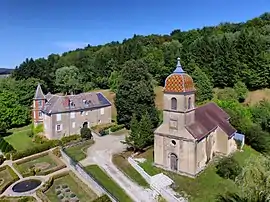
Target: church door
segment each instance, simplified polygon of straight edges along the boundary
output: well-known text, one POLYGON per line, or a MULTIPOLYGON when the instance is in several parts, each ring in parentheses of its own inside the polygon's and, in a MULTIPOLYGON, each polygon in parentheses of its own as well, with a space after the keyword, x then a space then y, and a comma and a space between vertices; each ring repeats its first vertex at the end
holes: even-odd
POLYGON ((178 169, 178 159, 176 154, 172 153, 170 156, 170 160, 171 170, 177 171, 178 169))

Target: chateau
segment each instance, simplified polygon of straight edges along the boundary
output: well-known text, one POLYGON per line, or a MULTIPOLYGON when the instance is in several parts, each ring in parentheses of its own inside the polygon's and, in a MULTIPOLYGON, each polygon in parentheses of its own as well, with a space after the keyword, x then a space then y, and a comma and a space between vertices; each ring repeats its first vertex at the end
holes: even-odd
POLYGON ((214 156, 219 154, 224 155, 228 155, 236 150, 237 146, 234 137, 236 133, 236 129, 232 127, 229 121, 229 115, 214 103, 209 103, 199 107, 195 108, 195 89, 193 79, 182 69, 179 57, 177 66, 173 73, 166 78, 164 90, 164 99, 163 122, 155 131, 154 144, 154 161, 155 165, 175 172, 193 177, 205 168, 208 163, 214 156))
POLYGON ((74 134, 79 134, 82 127, 88 127, 99 124, 111 123, 111 104, 107 98, 101 93, 97 92, 86 93, 82 93, 77 95, 65 95, 67 96, 54 95, 50 93, 44 95, 40 85, 40 83, 37 87, 33 101, 32 115, 34 122, 35 126, 39 124, 43 124, 44 128, 44 135, 49 139, 57 139, 74 134))

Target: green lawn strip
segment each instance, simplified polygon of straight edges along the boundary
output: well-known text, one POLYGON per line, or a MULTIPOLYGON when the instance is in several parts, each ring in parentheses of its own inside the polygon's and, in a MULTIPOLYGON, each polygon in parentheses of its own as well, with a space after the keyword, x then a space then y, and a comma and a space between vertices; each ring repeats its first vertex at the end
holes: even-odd
POLYGON ((89 173, 103 186, 115 197, 121 202, 131 202, 133 201, 118 184, 103 171, 99 166, 95 165, 91 165, 86 167, 85 168, 88 173, 89 173))
POLYGON ((149 187, 149 185, 141 175, 131 166, 126 157, 120 154, 115 154, 117 155, 113 155, 112 161, 118 168, 119 169, 126 175, 134 181, 141 186, 145 187, 149 187))
POLYGON ((19 178, 13 170, 9 166, 5 166, 0 168, 0 179, 2 182, 0 186, 0 193, 3 193, 4 192, 6 188, 19 179, 19 178))
POLYGON ((97 198, 96 194, 77 178, 76 180, 75 176, 71 176, 71 174, 69 174, 62 177, 58 178, 54 180, 53 184, 45 194, 50 200, 52 202, 58 202, 59 200, 59 198, 57 197, 55 189, 57 185, 68 185, 68 186, 73 193, 77 195, 77 196, 81 202, 87 202, 91 201, 96 198, 97 198))
POLYGON ((36 199, 34 197, 30 196, 22 196, 20 197, 1 197, 0 200, 2 202, 19 202, 23 201, 27 202, 25 201, 30 202, 36 202, 36 199))
POLYGON ((40 169, 37 174, 40 175, 45 175, 56 171, 65 167, 65 164, 60 161, 57 157, 50 153, 42 153, 44 154, 40 154, 40 155, 27 158, 20 161, 20 160, 15 163, 13 163, 13 166, 25 177, 31 175, 30 169, 34 167, 35 166, 40 169))
POLYGON ((19 131, 15 131, 10 135, 3 138, 9 143, 18 151, 22 151, 28 148, 30 148, 36 145, 38 145, 32 141, 32 138, 27 135, 27 130, 21 131, 17 130, 19 131))
MULTIPOLYGON (((237 190, 237 186, 235 184, 232 180, 227 180, 220 177, 216 174, 215 166, 214 166, 213 162, 197 177, 195 179, 183 176, 170 172, 161 169, 153 166, 153 148, 148 150, 144 153, 138 156, 148 159, 144 163, 140 163, 140 165, 148 174, 152 176, 161 172, 167 175, 174 180, 175 184, 175 191, 181 194, 184 192, 189 196, 189 202, 198 202, 205 201, 212 202, 216 201, 216 197, 220 194, 224 194, 229 191, 233 192, 237 190)), ((246 159, 247 159, 252 155, 259 155, 256 151, 246 145, 244 148, 244 152, 237 151, 233 156, 239 163, 242 167, 245 166, 246 159)))
POLYGON ((124 134, 128 134, 129 131, 124 128, 124 129, 119 130, 114 132, 111 132, 110 135, 115 135, 115 136, 119 135, 119 136, 124 134))
POLYGON ((77 161, 77 162, 82 160, 86 158, 87 156, 87 149, 95 142, 92 140, 88 140, 83 143, 78 145, 66 148, 65 151, 68 155, 69 156, 74 160, 77 161))

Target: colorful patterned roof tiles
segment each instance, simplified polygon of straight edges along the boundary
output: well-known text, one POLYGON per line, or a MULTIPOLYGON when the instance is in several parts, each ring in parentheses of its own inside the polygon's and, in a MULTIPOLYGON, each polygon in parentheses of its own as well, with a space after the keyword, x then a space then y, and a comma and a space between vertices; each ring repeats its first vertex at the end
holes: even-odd
POLYGON ((184 72, 180 63, 180 58, 178 58, 177 66, 173 73, 167 77, 166 81, 165 82, 164 92, 175 93, 190 92, 195 91, 193 80, 189 75, 184 72))

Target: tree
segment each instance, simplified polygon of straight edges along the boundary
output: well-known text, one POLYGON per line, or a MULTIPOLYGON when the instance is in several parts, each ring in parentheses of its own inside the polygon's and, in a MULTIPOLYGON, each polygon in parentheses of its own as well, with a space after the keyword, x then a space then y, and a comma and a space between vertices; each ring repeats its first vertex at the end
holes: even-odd
POLYGON ((248 94, 248 90, 246 86, 243 82, 239 81, 236 83, 235 84, 233 88, 237 94, 239 102, 244 102, 248 94))
POLYGON ((191 64, 191 65, 194 70, 192 74, 192 77, 195 83, 196 93, 196 101, 200 103, 201 103, 207 100, 211 100, 213 97, 213 86, 210 80, 206 74, 195 64, 191 64))
POLYGON ((117 120, 118 124, 124 124, 126 128, 130 128, 130 124, 133 114, 137 113, 135 114, 140 121, 143 112, 147 112, 151 118, 151 120, 153 127, 156 127, 159 121, 158 115, 157 111, 155 107, 155 96, 153 88, 150 77, 147 71, 147 68, 143 62, 139 61, 132 60, 125 63, 121 72, 121 77, 120 82, 116 91, 115 104, 117 111, 117 120))
POLYGON ((217 171, 216 171, 219 176, 224 178, 227 179, 235 180, 235 179, 239 174, 241 172, 241 168, 239 164, 234 158, 230 157, 225 157, 221 159, 216 166, 217 171))
POLYGON ((87 139, 91 139, 92 138, 92 134, 90 128, 89 128, 85 126, 81 128, 80 133, 82 138, 87 139))
POLYGON ((152 144, 154 139, 152 127, 152 124, 148 113, 146 112, 142 117, 140 121, 138 121, 136 116, 135 114, 132 118, 131 125, 131 131, 129 135, 125 137, 127 138, 126 139, 124 143, 128 145, 134 149, 134 151, 140 151, 144 149, 147 146, 152 144))
POLYGON ((238 95, 236 91, 233 88, 227 87, 223 89, 218 89, 216 94, 217 98, 218 99, 227 101, 226 100, 230 101, 229 100, 233 101, 238 100, 238 95))
POLYGON ((261 101, 254 106, 251 106, 250 108, 252 115, 253 122, 261 126, 262 129, 268 132, 270 132, 270 102, 266 100, 262 100, 264 101, 261 101))
POLYGON ((62 92, 65 93, 70 93, 70 94, 74 93, 78 90, 80 90, 80 77, 79 70, 77 67, 73 66, 66 66, 68 67, 64 67, 57 69, 56 74, 56 83, 59 87, 62 92))

